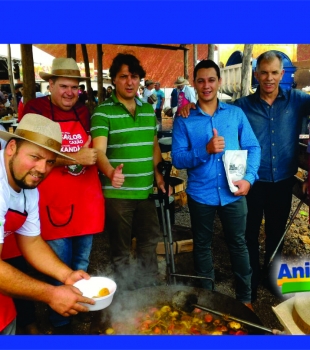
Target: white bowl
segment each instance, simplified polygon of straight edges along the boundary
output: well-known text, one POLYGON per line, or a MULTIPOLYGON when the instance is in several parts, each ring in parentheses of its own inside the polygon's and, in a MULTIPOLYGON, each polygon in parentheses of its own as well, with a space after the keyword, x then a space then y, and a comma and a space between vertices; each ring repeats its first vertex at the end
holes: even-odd
POLYGON ((117 288, 116 283, 112 280, 106 277, 91 277, 89 280, 83 279, 75 283, 74 286, 80 290, 84 294, 82 295, 93 299, 96 303, 93 305, 82 303, 81 304, 89 308, 90 311, 95 311, 103 309, 107 307, 111 304, 115 292, 117 288), (92 298, 97 295, 102 288, 108 288, 110 293, 109 295, 102 297, 92 298))

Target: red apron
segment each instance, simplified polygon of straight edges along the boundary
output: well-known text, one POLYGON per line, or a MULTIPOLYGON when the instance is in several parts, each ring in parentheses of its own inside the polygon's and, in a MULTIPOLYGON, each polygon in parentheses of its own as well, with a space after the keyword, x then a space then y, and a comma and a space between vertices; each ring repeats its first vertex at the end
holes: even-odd
MULTIPOLYGON (((14 232, 22 226, 26 220, 27 216, 26 212, 22 213, 9 209, 5 217, 5 223, 4 228, 5 234, 5 238, 1 255, 2 259, 9 258, 21 255, 16 243, 15 236, 14 232), (16 250, 14 254, 10 254, 10 247, 13 249, 18 249, 19 254, 15 256, 16 250)), ((16 312, 13 300, 12 298, 4 295, 0 294, 0 332, 13 321, 16 317, 16 312)))
POLYGON ((185 93, 181 91, 180 93, 179 91, 178 100, 177 114, 178 114, 180 110, 181 110, 183 106, 187 105, 190 101, 185 98, 185 93))
MULTIPOLYGON (((5 244, 3 244, 3 247, 1 255, 1 259, 4 260, 20 256, 22 255, 18 247, 15 236, 16 235, 14 231, 10 230, 6 231, 6 225, 7 221, 6 221, 5 226, 5 244)), ((23 213, 18 213, 18 217, 20 217, 20 221, 22 221, 22 223, 17 229, 21 227, 25 221, 27 216, 27 213, 21 214, 23 213)), ((9 209, 8 213, 6 215, 6 220, 8 216, 11 217, 18 212, 12 211, 9 209)))
MULTIPOLYGON (((41 234, 44 240, 49 240, 98 233, 102 232, 104 227, 104 202, 101 185, 98 174, 97 166, 92 166, 84 167, 80 165, 74 165, 70 166, 55 167, 48 177, 38 186, 40 197, 39 203, 41 227, 41 234)), ((80 121, 73 121, 59 122, 62 132, 63 138, 61 152, 78 152, 81 147, 87 142, 88 136, 80 121)))

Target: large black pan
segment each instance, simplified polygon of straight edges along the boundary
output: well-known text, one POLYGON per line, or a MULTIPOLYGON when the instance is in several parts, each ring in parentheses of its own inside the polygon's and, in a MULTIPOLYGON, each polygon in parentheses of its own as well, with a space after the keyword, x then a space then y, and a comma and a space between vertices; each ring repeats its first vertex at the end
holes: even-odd
MULTIPOLYGON (((204 305, 210 308, 229 315, 229 314, 256 324, 263 325, 261 321, 255 313, 248 308, 242 303, 226 295, 216 292, 209 291, 204 289, 178 285, 171 285, 169 286, 164 286, 138 289, 134 291, 128 291, 120 293, 116 292, 116 294, 111 305, 100 314, 95 317, 93 322, 99 322, 99 316, 100 318, 101 328, 107 327, 114 322, 121 321, 130 314, 145 307, 152 306, 158 306, 167 304, 171 305, 173 295, 179 290, 183 290, 188 293, 195 293, 198 297, 198 304, 204 305)), ((250 334, 266 334, 264 331, 246 326, 250 334)), ((95 329, 98 329, 94 323, 91 327, 93 331, 90 333, 96 333, 95 329)), ((99 330, 104 333, 104 328, 99 330)))

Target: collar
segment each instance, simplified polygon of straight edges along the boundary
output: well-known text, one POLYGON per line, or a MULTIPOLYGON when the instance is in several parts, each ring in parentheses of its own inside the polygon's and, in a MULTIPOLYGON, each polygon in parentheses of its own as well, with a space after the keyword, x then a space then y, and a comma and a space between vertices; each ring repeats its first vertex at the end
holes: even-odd
MULTIPOLYGON (((216 109, 217 112, 219 110, 222 109, 224 110, 228 108, 228 107, 227 103, 223 102, 218 99, 217 98, 218 105, 216 109)), ((206 114, 199 106, 198 100, 196 103, 197 112, 198 110, 201 114, 206 115, 206 114)))
MULTIPOLYGON (((120 106, 121 102, 117 99, 115 92, 113 91, 112 91, 111 97, 110 97, 115 104, 119 104, 120 106)), ((136 103, 138 106, 142 106, 142 101, 136 96, 135 95, 134 99, 136 103)))
MULTIPOLYGON (((284 90, 279 86, 279 89, 278 94, 276 98, 277 99, 281 99, 279 98, 286 99, 287 99, 287 92, 284 90)), ((257 100, 261 100, 260 95, 260 86, 258 86, 256 91, 255 91, 254 95, 257 100)))

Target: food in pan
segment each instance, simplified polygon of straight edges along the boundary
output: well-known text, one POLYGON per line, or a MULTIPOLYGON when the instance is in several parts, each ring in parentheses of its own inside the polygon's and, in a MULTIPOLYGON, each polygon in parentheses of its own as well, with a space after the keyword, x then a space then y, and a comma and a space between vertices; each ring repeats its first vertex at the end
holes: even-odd
POLYGON ((104 331, 106 335, 116 334, 157 335, 165 335, 169 334, 174 335, 246 335, 248 332, 243 325, 237 322, 231 322, 227 319, 223 318, 216 318, 209 313, 196 309, 190 314, 177 310, 167 304, 159 308, 157 307, 149 307, 131 314, 119 321, 112 322, 111 326, 104 331))

